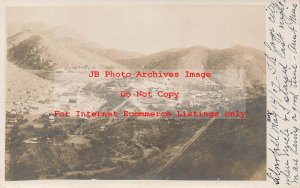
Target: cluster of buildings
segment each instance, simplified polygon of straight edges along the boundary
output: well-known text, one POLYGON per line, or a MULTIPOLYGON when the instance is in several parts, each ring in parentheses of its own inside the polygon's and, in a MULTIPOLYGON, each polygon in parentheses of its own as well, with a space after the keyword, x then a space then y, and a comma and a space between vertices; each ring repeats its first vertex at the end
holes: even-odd
POLYGON ((19 101, 17 101, 10 105, 6 108, 7 112, 8 112, 13 115, 22 114, 29 114, 33 111, 39 110, 40 103, 28 100, 22 100, 22 99, 19 101))

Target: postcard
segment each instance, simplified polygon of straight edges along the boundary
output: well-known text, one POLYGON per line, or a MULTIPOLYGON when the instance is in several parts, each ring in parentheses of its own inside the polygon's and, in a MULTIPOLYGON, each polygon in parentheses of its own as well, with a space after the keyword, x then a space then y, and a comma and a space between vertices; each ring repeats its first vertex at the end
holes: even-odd
POLYGON ((1 109, 1 178, 0 187, 185 187, 299 187, 299 128, 300 124, 299 83, 299 1, 293 0, 243 1, 90 1, 24 1, 1 1, 1 109))

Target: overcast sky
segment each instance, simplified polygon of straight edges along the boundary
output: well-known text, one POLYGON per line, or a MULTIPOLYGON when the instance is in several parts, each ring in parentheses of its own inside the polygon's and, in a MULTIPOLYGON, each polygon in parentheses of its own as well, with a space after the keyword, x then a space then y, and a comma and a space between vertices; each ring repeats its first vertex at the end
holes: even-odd
POLYGON ((135 51, 147 54, 171 48, 179 48, 200 45, 212 48, 227 48, 239 44, 259 49, 264 49, 263 43, 265 39, 265 11, 264 6, 207 6, 175 6, 171 6, 162 5, 158 6, 106 6, 76 7, 29 7, 7 8, 7 21, 24 23, 41 21, 50 23, 56 25, 67 25, 81 32, 102 46, 110 48, 117 48, 131 51, 135 51))

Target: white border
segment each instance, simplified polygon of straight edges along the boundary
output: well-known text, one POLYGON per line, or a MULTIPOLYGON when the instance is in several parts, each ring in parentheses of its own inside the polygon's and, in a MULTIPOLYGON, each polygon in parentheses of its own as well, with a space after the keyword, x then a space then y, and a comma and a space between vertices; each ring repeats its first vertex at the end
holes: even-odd
POLYGON ((5 138, 3 133, 5 133, 5 111, 4 107, 5 91, 5 56, 6 52, 5 43, 6 39, 5 34, 5 7, 18 6, 76 6, 85 5, 89 6, 98 5, 170 5, 168 4, 177 5, 191 5, 202 4, 223 5, 227 4, 232 5, 238 4, 239 5, 266 5, 267 2, 263 0, 217 0, 213 1, 205 0, 187 0, 183 1, 177 0, 154 0, 152 1, 142 0, 99 0, 35 0, 0 0, 0 23, 1 27, 0 38, 0 61, 1 59, 0 68, 1 72, 0 77, 1 94, 0 92, 1 103, 0 118, 1 122, 0 133, 1 131, 0 142, 0 187, 42 187, 54 187, 58 188, 63 187, 70 187, 74 188, 81 187, 122 187, 126 188, 149 187, 163 187, 167 188, 180 187, 188 187, 192 188, 205 187, 238 187, 249 188, 272 187, 276 186, 268 181, 180 181, 176 180, 172 181, 166 180, 41 180, 19 181, 4 181, 4 174, 5 138))

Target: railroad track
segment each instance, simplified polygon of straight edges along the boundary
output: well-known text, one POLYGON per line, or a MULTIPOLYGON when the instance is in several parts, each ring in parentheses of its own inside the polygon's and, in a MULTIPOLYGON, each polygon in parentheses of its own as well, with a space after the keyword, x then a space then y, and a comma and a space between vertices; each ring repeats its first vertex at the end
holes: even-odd
POLYGON ((177 153, 173 156, 162 166, 157 170, 153 173, 155 174, 159 174, 173 164, 191 145, 197 138, 199 138, 204 131, 213 123, 216 118, 212 118, 203 126, 197 130, 193 137, 188 140, 179 151, 178 153, 177 153))

